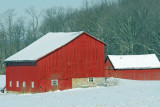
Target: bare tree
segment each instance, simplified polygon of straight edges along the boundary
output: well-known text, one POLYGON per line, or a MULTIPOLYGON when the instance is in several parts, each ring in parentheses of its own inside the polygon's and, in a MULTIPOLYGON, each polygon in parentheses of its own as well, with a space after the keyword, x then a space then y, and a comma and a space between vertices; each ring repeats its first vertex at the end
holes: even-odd
POLYGON ((31 18, 28 26, 29 26, 27 31, 28 43, 32 43, 34 41, 38 38, 39 38, 39 31, 38 33, 39 26, 39 22, 41 14, 40 15, 37 11, 36 13, 36 10, 32 7, 28 9, 26 9, 26 12, 29 16, 31 18))

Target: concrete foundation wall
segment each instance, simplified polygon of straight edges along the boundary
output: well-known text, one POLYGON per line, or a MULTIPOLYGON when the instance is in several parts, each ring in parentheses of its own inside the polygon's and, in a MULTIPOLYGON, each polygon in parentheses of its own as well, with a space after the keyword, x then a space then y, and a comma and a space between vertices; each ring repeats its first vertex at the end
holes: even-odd
POLYGON ((72 88, 83 88, 92 87, 101 86, 105 86, 106 85, 105 78, 104 77, 100 77, 96 78, 98 77, 94 78, 93 76, 93 82, 89 82, 89 78, 72 78, 72 88))

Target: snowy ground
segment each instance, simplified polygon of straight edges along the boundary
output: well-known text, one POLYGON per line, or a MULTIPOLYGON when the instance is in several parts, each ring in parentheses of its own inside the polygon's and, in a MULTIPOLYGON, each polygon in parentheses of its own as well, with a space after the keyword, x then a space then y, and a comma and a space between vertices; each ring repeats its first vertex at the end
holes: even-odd
MULTIPOLYGON (((118 85, 119 86, 104 87, 86 88, 80 89, 80 88, 61 91, 43 93, 31 94, 13 94, 3 93, 5 94, 0 93, 0 107, 159 107, 160 105, 160 81, 142 81, 128 80, 120 79, 118 85)), ((5 84, 5 76, 0 76, 0 87, 5 84)), ((111 82, 114 79, 110 79, 111 82)))
MULTIPOLYGON (((5 81, 6 80, 6 76, 5 75, 0 75, 0 90, 4 88, 6 83, 5 81)), ((0 95, 2 95, 0 94, 0 95)), ((1 96, 0 97, 1 97, 1 96)))

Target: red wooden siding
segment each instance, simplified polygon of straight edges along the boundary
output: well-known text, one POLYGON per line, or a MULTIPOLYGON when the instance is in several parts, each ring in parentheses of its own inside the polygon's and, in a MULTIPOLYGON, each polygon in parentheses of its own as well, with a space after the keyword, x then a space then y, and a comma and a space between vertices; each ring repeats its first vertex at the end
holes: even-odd
POLYGON ((38 70, 39 80, 44 79, 50 79, 48 80, 55 79, 67 79, 76 78, 95 77, 103 77, 105 76, 104 65, 104 44, 92 38, 86 34, 82 34, 84 35, 80 36, 73 41, 61 48, 57 50, 51 54, 43 58, 37 62, 37 66, 38 70))
POLYGON ((51 80, 47 79, 42 79, 44 80, 40 80, 39 83, 39 87, 40 87, 39 91, 41 92, 45 92, 53 90, 55 90, 60 89, 58 90, 71 89, 72 87, 72 79, 65 79, 61 80, 63 79, 58 80, 58 85, 54 86, 51 85, 51 80))
POLYGON ((131 69, 127 70, 128 69, 120 70, 115 70, 112 66, 109 60, 107 60, 106 65, 106 77, 112 77, 126 79, 141 80, 160 80, 160 69, 133 69, 129 70, 131 69), (108 69, 107 67, 108 65, 108 69))
POLYGON ((37 91, 38 83, 37 77, 36 66, 7 66, 6 69, 6 83, 7 91, 22 91, 20 92, 25 91, 37 91), (22 88, 22 84, 24 80, 26 83, 26 88, 22 88), (31 88, 31 82, 32 82, 36 83, 34 84, 34 88, 31 88), (12 87, 9 87, 9 81, 12 81, 12 87), (19 81, 19 87, 16 87, 16 81, 19 81))
POLYGON ((46 55, 39 59, 38 59, 36 63, 30 64, 30 66, 24 65, 22 61, 22 63, 11 64, 7 66, 6 67, 6 73, 7 81, 6 79, 7 86, 7 90, 10 91, 33 91, 43 92, 51 90, 59 89, 62 90, 72 88, 72 78, 76 78, 95 77, 105 77, 104 60, 104 46, 105 44, 99 41, 85 33, 83 33, 83 34, 70 42, 64 46, 46 55), (58 80, 58 86, 51 86, 51 80, 52 80, 54 79, 58 80), (25 81, 26 83, 26 88, 22 90, 22 82, 25 81), (34 89, 31 88, 31 82, 34 81, 35 85, 34 89), (16 87, 16 81, 19 81, 19 88, 16 87), (9 81, 12 81, 12 87, 9 87, 9 81), (17 66, 20 64, 22 66, 17 66))

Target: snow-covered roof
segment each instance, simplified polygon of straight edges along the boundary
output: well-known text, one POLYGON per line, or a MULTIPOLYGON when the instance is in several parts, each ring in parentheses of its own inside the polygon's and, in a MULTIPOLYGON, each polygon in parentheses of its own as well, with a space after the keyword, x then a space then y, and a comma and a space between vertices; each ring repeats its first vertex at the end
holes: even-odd
POLYGON ((30 45, 18 52, 6 59, 5 62, 10 61, 18 62, 27 61, 35 61, 51 52, 65 45, 83 33, 85 32, 81 31, 79 32, 64 32, 52 33, 48 33, 36 41, 34 42, 30 45))
POLYGON ((160 68, 160 63, 158 59, 155 54, 147 54, 143 55, 108 55, 108 57, 110 60, 115 70, 116 69, 147 69, 156 68, 160 68))

